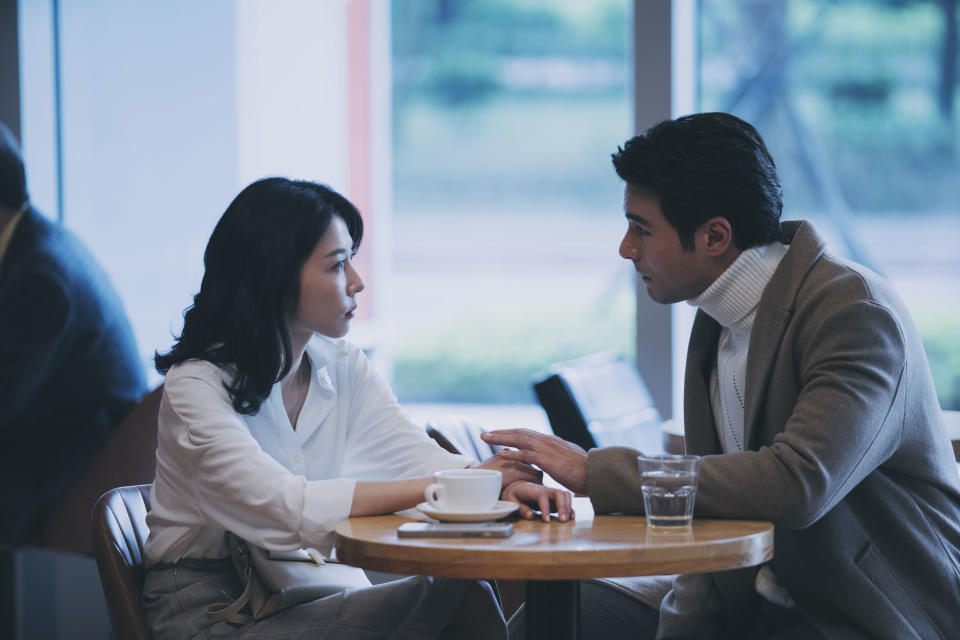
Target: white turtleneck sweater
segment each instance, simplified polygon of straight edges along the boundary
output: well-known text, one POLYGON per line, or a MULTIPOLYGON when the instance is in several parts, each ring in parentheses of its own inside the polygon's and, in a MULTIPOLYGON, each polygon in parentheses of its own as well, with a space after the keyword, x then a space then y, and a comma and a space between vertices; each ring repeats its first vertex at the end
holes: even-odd
POLYGON ((749 342, 758 304, 765 288, 789 247, 778 242, 745 250, 703 293, 687 302, 701 309, 719 323, 722 327, 719 339, 717 360, 711 374, 711 403, 719 439, 725 453, 744 451, 744 398, 746 387, 746 367, 749 342))
MULTIPOLYGON (((767 245, 747 249, 706 289, 698 296, 688 301, 691 305, 699 307, 721 325, 716 362, 710 375, 711 406, 719 439, 724 453, 735 453, 745 449, 744 403, 746 388, 746 369, 750 337, 758 305, 763 292, 789 247, 778 242, 767 245)), ((769 565, 764 565, 758 573, 755 584, 757 592, 768 601, 787 607, 795 606, 789 594, 779 586, 769 565)))

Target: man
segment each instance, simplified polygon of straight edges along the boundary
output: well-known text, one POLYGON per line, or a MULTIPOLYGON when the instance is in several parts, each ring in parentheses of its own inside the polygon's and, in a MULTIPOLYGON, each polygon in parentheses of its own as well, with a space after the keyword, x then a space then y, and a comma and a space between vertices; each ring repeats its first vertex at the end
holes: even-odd
MULTIPOLYGON (((628 226, 619 253, 634 264, 652 299, 664 304, 685 300, 699 308, 690 338, 685 377, 684 417, 687 452, 703 456, 695 515, 699 517, 759 519, 775 523, 775 557, 765 567, 677 577, 661 607, 657 638, 948 638, 956 634, 960 599, 960 483, 920 338, 904 306, 887 283, 865 268, 830 256, 810 222, 780 222, 781 190, 773 161, 754 127, 728 114, 707 113, 664 122, 627 142, 613 157, 615 169, 626 182, 625 210, 628 226)), ((636 450, 614 446, 586 452, 555 437, 514 429, 484 434, 488 443, 519 448, 502 456, 538 465, 571 490, 588 494, 597 513, 643 512, 636 450)))
POLYGON ((0 541, 12 547, 36 540, 44 512, 80 478, 114 427, 145 392, 145 374, 128 320, 106 276, 75 237, 34 210, 29 204, 24 167, 17 142, 7 127, 0 122, 0 541))

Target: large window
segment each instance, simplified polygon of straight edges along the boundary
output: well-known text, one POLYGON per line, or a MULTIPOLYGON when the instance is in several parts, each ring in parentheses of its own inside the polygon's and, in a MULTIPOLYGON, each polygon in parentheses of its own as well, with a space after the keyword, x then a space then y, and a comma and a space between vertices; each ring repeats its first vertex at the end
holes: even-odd
POLYGON ((585 3, 578 0, 458 1, 393 2, 394 273, 390 288, 395 389, 402 401, 529 403, 531 376, 550 363, 604 349, 616 349, 632 358, 634 276, 616 251, 623 228, 621 186, 608 157, 631 133, 629 40, 631 3, 626 0, 607 0, 585 3))
POLYGON ((829 249, 867 265, 892 281, 919 326, 943 407, 960 410, 960 214, 960 111, 957 84, 957 2, 949 0, 904 2, 889 0, 834 2, 823 0, 741 0, 721 3, 699 2, 700 63, 699 68, 700 110, 730 111, 755 124, 767 141, 778 164, 784 188, 784 219, 811 218, 827 237, 829 249))
MULTIPOLYGON (((200 286, 203 250, 212 228, 234 195, 249 182, 271 174, 322 181, 343 192, 362 207, 373 239, 365 241, 359 258, 365 277, 374 269, 371 258, 381 213, 388 217, 390 210, 376 206, 374 191, 383 191, 372 148, 390 148, 382 128, 373 124, 381 108, 388 124, 387 92, 373 87, 376 67, 388 57, 385 34, 373 34, 379 20, 387 29, 387 5, 366 0, 203 1, 170 0, 160 3, 133 3, 122 0, 35 0, 20 3, 22 136, 32 199, 39 208, 78 234, 105 268, 123 300, 137 336, 146 370, 159 382, 152 365, 153 352, 168 349, 182 325, 181 313, 200 286)), ((374 343, 370 301, 379 288, 372 277, 355 335, 362 343, 374 343)))
MULTIPOLYGON (((664 5, 626 0, 488 0, 174 1, 148 6, 115 0, 37 0, 20 5, 22 130, 32 194, 43 209, 78 232, 106 267, 131 313, 147 367, 153 350, 166 348, 199 281, 201 250, 212 225, 236 190, 262 174, 284 174, 321 179, 355 198, 370 222, 363 265, 371 286, 360 302, 371 312, 352 333, 392 368, 396 391, 404 401, 530 403, 530 377, 553 362, 609 348, 633 356, 635 276, 615 252, 623 229, 621 186, 608 157, 633 132, 633 106, 652 96, 632 88, 631 10, 636 5, 639 20, 664 5)), ((960 268, 960 205, 956 6, 955 0, 740 0, 720 3, 674 0, 696 16, 697 64, 673 66, 674 75, 694 76, 698 110, 727 109, 755 123, 769 142, 783 175, 787 218, 812 218, 827 235, 832 249, 868 264, 894 282, 920 326, 944 407, 960 408, 960 268)), ((635 63, 655 71, 666 66, 669 57, 645 55, 635 63)), ((694 41, 685 31, 675 45, 694 41)))

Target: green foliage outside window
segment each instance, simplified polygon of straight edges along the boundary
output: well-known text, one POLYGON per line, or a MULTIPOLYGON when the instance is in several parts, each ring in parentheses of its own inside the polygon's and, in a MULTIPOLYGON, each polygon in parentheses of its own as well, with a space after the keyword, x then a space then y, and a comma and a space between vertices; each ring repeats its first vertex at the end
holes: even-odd
MULTIPOLYGON (((944 218, 940 243, 956 240, 960 209, 960 111, 957 86, 957 3, 953 0, 744 0, 728 2, 699 2, 699 110, 729 110, 756 124, 769 143, 784 182, 785 218, 822 216, 824 225, 834 224, 846 250, 895 281, 903 268, 916 272, 913 282, 929 273, 946 283, 932 288, 935 297, 908 303, 922 333, 942 405, 960 410, 960 299, 955 295, 960 259, 919 246, 896 246, 895 256, 879 254, 868 233, 874 222, 944 218)), ((485 208, 508 207, 544 217, 557 210, 585 216, 616 215, 619 184, 609 167, 608 154, 629 135, 629 38, 632 1, 593 2, 534 0, 405 0, 393 2, 395 208, 399 225, 406 214, 462 215, 485 208), (559 69, 575 81, 552 83, 543 80, 559 69)), ((558 324, 548 330, 541 321, 524 325, 516 313, 409 335, 396 348, 395 383, 403 400, 522 401, 529 399, 529 375, 554 361, 614 346, 632 352, 632 315, 628 304, 621 316, 603 321, 581 315, 578 323, 558 324)))

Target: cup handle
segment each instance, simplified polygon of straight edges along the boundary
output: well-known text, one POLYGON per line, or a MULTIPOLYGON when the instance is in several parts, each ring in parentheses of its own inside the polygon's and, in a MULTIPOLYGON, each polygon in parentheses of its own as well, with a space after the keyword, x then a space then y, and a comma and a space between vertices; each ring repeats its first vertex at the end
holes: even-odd
POLYGON ((442 509, 440 502, 442 494, 442 486, 438 483, 431 484, 425 489, 424 496, 430 506, 436 509, 442 509))

